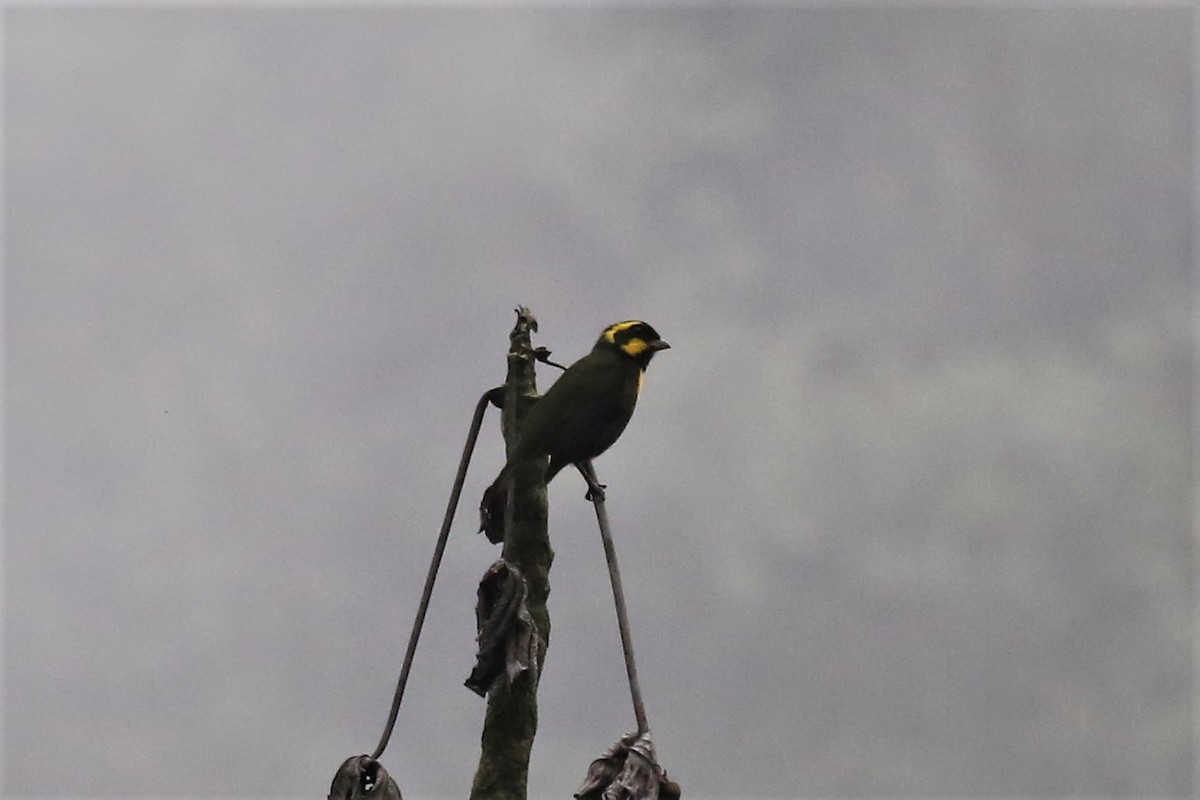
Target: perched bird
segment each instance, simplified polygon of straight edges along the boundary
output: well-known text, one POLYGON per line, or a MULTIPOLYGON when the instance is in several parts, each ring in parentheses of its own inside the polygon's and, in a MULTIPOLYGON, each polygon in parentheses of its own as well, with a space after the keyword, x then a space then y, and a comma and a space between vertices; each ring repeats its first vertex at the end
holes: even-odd
POLYGON ((570 366, 530 410, 511 456, 497 478, 485 492, 481 505, 481 528, 492 542, 502 542, 508 479, 514 462, 539 456, 550 456, 544 477, 547 483, 567 465, 577 465, 589 483, 590 491, 598 488, 582 464, 602 454, 618 439, 630 420, 641 388, 645 369, 656 352, 670 347, 651 326, 641 321, 631 320, 611 324, 599 337, 590 353, 570 366))

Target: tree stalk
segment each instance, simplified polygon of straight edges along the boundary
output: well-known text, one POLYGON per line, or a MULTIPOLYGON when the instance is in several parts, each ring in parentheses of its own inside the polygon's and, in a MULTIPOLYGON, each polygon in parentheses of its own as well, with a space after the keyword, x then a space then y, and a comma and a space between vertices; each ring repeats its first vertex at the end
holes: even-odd
MULTIPOLYGON (((505 518, 505 532, 502 557, 520 572, 528 586, 527 604, 539 638, 538 657, 533 669, 518 676, 509 687, 489 693, 481 740, 481 753, 470 796, 471 800, 526 800, 529 760, 537 725, 537 689, 550 633, 550 620, 546 603, 549 592, 549 573, 553 557, 548 535, 548 514, 543 457, 514 463, 505 518)), ((529 334, 536 329, 536 322, 526 308, 519 308, 517 322, 510 334, 502 423, 507 452, 513 451, 523 423, 536 398, 535 354, 529 334)))

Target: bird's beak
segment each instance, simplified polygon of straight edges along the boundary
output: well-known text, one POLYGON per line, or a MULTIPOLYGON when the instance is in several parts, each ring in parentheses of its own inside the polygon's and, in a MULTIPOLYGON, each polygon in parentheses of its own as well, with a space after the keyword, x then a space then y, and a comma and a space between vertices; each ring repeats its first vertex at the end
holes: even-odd
POLYGON ((669 343, 664 340, 658 339, 648 343, 648 346, 651 351, 656 351, 670 349, 669 343))

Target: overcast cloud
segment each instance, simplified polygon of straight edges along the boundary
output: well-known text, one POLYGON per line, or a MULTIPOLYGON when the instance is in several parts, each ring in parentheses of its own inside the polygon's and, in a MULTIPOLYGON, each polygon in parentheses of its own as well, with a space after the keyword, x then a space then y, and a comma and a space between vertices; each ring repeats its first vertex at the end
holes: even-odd
MULTIPOLYGON (((608 491, 651 723, 662 762, 691 797, 1193 796, 1192 311, 1194 11, 1183 7, 890 9, 10 8, 4 9, 5 395, 3 791, 6 796, 323 796, 341 759, 372 749, 380 731, 474 399, 501 380, 514 306, 530 305, 557 360, 580 358, 607 323, 647 319, 674 347, 655 359, 630 430, 596 465, 608 491)), ((551 487, 552 638, 531 775, 532 797, 566 797, 591 761, 633 725, 600 545, 578 475, 564 473, 551 487)), ((501 435, 491 416, 475 458, 395 737, 383 760, 408 797, 465 797, 475 765, 484 703, 461 685, 473 663, 475 583, 499 552, 474 532, 476 498, 501 464, 501 435)))

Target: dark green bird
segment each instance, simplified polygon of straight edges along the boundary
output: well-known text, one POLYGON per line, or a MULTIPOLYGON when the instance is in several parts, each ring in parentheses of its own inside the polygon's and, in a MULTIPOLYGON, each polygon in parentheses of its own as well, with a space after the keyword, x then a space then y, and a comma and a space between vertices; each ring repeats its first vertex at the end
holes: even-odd
POLYGON ((492 542, 502 542, 508 479, 513 463, 542 455, 550 457, 544 477, 547 483, 568 465, 577 465, 592 485, 595 480, 588 475, 583 464, 605 452, 619 437, 631 419, 642 384, 644 372, 655 353, 670 347, 651 326, 641 321, 631 320, 611 324, 600 336, 590 353, 570 366, 530 410, 510 459, 484 495, 481 505, 481 528, 492 542))

